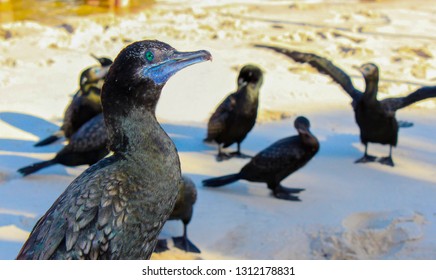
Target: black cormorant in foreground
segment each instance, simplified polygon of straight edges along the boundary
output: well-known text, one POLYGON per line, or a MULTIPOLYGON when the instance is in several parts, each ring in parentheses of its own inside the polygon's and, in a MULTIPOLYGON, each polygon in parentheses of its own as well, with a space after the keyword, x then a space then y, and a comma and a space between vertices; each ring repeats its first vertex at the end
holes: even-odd
POLYGON ((397 145, 399 124, 395 117, 396 111, 424 99, 436 97, 436 86, 428 87, 423 87, 404 97, 392 98, 387 98, 383 100, 377 100, 377 96, 379 76, 379 69, 374 63, 368 63, 356 68, 362 73, 366 84, 365 92, 358 91, 353 85, 350 77, 343 71, 325 58, 309 53, 304 53, 285 49, 280 47, 260 45, 255 46, 271 49, 283 54, 300 63, 308 63, 317 69, 320 73, 327 74, 345 90, 351 96, 356 121, 360 129, 360 137, 361 141, 365 146, 365 151, 363 157, 354 162, 359 163, 371 162, 378 160, 375 156, 368 155, 368 143, 377 143, 390 145, 389 156, 378 159, 380 163, 385 164, 390 166, 394 166, 392 155, 392 147, 397 145))
POLYGON ((38 142, 33 146, 37 147, 44 146, 52 143, 64 136, 68 139, 85 123, 95 116, 102 112, 100 94, 104 79, 105 78, 112 63, 111 59, 103 57, 99 58, 91 54, 95 59, 99 61, 101 65, 89 67, 82 72, 79 79, 79 84, 80 88, 73 97, 72 101, 67 107, 64 114, 63 124, 59 130, 50 136, 38 142))
MULTIPOLYGON (((183 178, 183 182, 180 186, 179 191, 175 205, 173 211, 167 220, 181 220, 183 223, 183 236, 179 237, 173 237, 174 246, 187 252, 200 253, 202 252, 188 239, 187 234, 187 227, 191 220, 193 213, 193 205, 195 204, 197 197, 197 191, 194 182, 188 177, 184 175, 183 178)), ((158 244, 155 251, 158 252, 162 252, 168 250, 166 240, 159 240, 158 244)))
POLYGON ((174 144, 158 123, 155 114, 156 106, 163 87, 170 77, 180 70, 190 65, 212 59, 208 51, 180 52, 163 42, 147 40, 133 43, 122 50, 111 67, 102 91, 102 105, 112 156, 103 159, 86 170, 70 184, 41 219, 37 223, 16 259, 148 259, 156 244, 158 235, 173 209, 181 180, 180 161, 174 144))
POLYGON ((241 70, 238 77, 238 88, 236 92, 231 94, 222 101, 210 118, 208 125, 207 136, 203 141, 208 142, 215 141, 218 145, 218 151, 217 160, 220 161, 234 156, 247 157, 241 153, 240 147, 241 143, 254 126, 256 121, 259 98, 259 91, 263 81, 263 75, 261 69, 253 65, 246 65, 241 70), (237 143, 237 151, 230 154, 223 153, 221 145, 225 148, 233 144, 237 143))
POLYGON ((103 158, 109 153, 107 146, 108 142, 108 138, 104 121, 103 114, 99 114, 86 123, 75 133, 71 137, 68 144, 59 151, 53 159, 46 161, 36 163, 19 169, 18 172, 26 176, 46 167, 56 164, 60 164, 68 166, 91 165, 103 158))
POLYGON ((308 119, 300 116, 295 120, 294 125, 299 134, 279 140, 260 152, 255 156, 243 167, 239 173, 224 176, 205 180, 203 181, 203 185, 209 187, 218 187, 243 179, 254 182, 263 182, 267 184, 268 188, 272 190, 273 194, 276 198, 288 200, 299 201, 300 199, 292 194, 301 192, 305 189, 285 188, 279 183, 288 176, 305 165, 319 150, 319 143, 316 137, 309 131, 310 123, 308 119))

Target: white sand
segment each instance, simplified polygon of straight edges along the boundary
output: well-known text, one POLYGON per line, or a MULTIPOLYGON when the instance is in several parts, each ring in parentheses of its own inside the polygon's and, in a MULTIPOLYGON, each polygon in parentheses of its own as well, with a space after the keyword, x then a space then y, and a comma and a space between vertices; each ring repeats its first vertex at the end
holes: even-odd
MULTIPOLYGON (((362 88, 363 80, 351 66, 373 61, 380 66, 382 80, 397 80, 401 82, 380 82, 380 97, 404 95, 423 85, 435 84, 436 76, 436 54, 434 30, 436 7, 429 1, 385 1, 374 3, 319 1, 239 1, 239 5, 226 1, 197 1, 175 5, 173 1, 162 1, 150 10, 122 18, 101 15, 89 18, 69 18, 51 25, 26 22, 0 25, 0 195, 0 259, 11 259, 15 257, 37 219, 46 211, 65 187, 87 167, 68 168, 55 165, 23 179, 15 170, 39 160, 49 159, 62 147, 61 143, 42 148, 33 148, 34 142, 57 129, 71 94, 76 91, 79 71, 95 62, 88 53, 113 57, 130 41, 152 38, 162 40, 181 50, 208 49, 214 56, 213 62, 196 65, 180 72, 168 82, 158 106, 157 115, 179 149, 183 171, 197 183, 199 195, 189 233, 191 240, 202 250, 202 254, 186 254, 174 248, 153 258, 256 259, 436 259, 435 197, 436 193, 436 129, 435 100, 424 102, 398 112, 398 119, 415 122, 414 127, 400 130, 398 147, 394 151, 395 168, 374 164, 356 165, 352 162, 363 153, 348 96, 328 78, 319 74, 308 66, 294 63, 274 53, 251 47, 255 43, 275 43, 328 57, 350 74, 358 87, 362 88), (241 181, 219 189, 201 188, 201 180, 238 171, 247 161, 239 159, 218 163, 214 160, 215 148, 203 144, 207 119, 219 101, 235 89, 238 70, 246 63, 258 64, 265 72, 265 81, 261 91, 260 120, 243 144, 244 151, 253 155, 276 140, 296 133, 292 126, 295 116, 303 115, 311 119, 313 132, 321 142, 321 151, 306 167, 282 181, 285 186, 307 188, 300 196, 303 202, 288 202, 272 198, 265 185, 241 181), (73 35, 54 25, 66 22, 75 28, 73 35), (2 38, 3 31, 10 31, 12 38, 2 38)), ((182 223, 170 221, 164 228, 162 237, 181 235, 182 223)), ((370 145, 371 154, 384 155, 389 151, 387 146, 370 145)))

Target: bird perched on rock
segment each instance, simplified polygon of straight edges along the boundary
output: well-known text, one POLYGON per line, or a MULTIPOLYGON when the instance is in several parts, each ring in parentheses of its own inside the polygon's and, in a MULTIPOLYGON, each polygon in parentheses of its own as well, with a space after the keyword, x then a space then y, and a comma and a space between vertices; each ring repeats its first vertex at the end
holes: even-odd
POLYGON ((38 162, 28 166, 19 169, 18 172, 25 176, 33 173, 43 168, 45 168, 55 164, 61 164, 67 166, 91 165, 103 158, 109 153, 107 146, 108 142, 108 138, 104 121, 103 114, 99 114, 80 127, 78 131, 72 135, 67 145, 60 150, 53 159, 46 161, 38 162))
POLYGON ((64 136, 68 139, 85 123, 102 112, 100 94, 104 79, 106 76, 113 61, 108 58, 102 57, 100 58, 92 55, 95 59, 99 61, 100 65, 87 68, 81 74, 79 80, 79 89, 73 97, 71 102, 66 109, 64 115, 63 123, 59 131, 56 132, 50 136, 38 142, 33 146, 37 147, 44 146, 52 143, 64 136))
POLYGON ((210 118, 208 124, 207 136, 203 141, 208 142, 215 141, 218 145, 218 150, 217 161, 227 159, 233 156, 246 157, 241 151, 240 145, 254 126, 256 121, 259 98, 259 93, 263 80, 263 73, 259 67, 252 65, 246 65, 240 71, 237 82, 239 87, 236 92, 228 95, 217 108, 210 118), (230 154, 224 153, 222 147, 226 148, 234 143, 237 143, 237 151, 230 154))
MULTIPOLYGON (((174 246, 187 252, 200 253, 202 252, 188 239, 187 234, 187 227, 191 220, 193 213, 193 206, 197 199, 197 191, 194 183, 188 176, 183 176, 183 182, 180 186, 179 192, 177 198, 173 211, 167 220, 181 220, 183 223, 183 236, 179 237, 173 237, 174 246)), ((167 245, 166 240, 159 240, 158 244, 155 251, 158 252, 162 252, 168 249, 167 245)))
POLYGON ((310 123, 307 118, 300 116, 294 121, 294 125, 299 135, 289 137, 279 140, 260 152, 255 156, 241 169, 239 173, 208 179, 203 181, 203 185, 209 187, 219 187, 236 181, 242 179, 253 182, 265 182, 276 198, 288 200, 299 201, 298 197, 291 194, 299 193, 305 189, 287 188, 283 187, 280 183, 285 178, 305 165, 319 151, 319 143, 317 139, 310 131, 310 123))
POLYGON ((436 97, 436 86, 426 87, 422 87, 406 96, 395 98, 387 98, 383 100, 378 100, 377 97, 379 77, 379 69, 374 63, 367 63, 357 68, 362 74, 365 80, 366 87, 364 92, 360 91, 353 86, 351 79, 347 74, 327 59, 313 54, 294 51, 279 47, 262 45, 256 45, 259 47, 267 48, 283 54, 297 62, 302 63, 308 63, 315 68, 321 73, 328 75, 344 89, 352 99, 352 106, 355 113, 355 119, 360 129, 360 139, 365 148, 364 156, 354 162, 359 163, 363 163, 376 161, 390 166, 394 166, 392 155, 392 147, 397 145, 398 137, 399 123, 395 118, 396 111, 424 99, 436 97), (374 156, 368 154, 368 143, 377 143, 390 146, 389 156, 378 159, 374 156))
POLYGON ((156 118, 155 111, 163 87, 170 77, 185 67, 211 59, 210 53, 206 51, 186 52, 179 52, 167 44, 157 41, 146 40, 133 43, 122 50, 111 67, 102 91, 102 100, 103 112, 109 139, 109 147, 113 154, 90 167, 72 182, 37 223, 18 255, 16 259, 148 259, 156 244, 158 235, 174 207, 181 179, 180 162, 175 145, 161 127, 156 118))

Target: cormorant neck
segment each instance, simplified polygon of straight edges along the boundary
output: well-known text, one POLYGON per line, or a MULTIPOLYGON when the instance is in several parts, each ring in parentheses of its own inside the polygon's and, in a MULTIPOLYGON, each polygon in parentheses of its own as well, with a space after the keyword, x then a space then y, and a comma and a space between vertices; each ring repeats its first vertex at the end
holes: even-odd
POLYGON ((363 95, 365 99, 376 100, 377 98, 378 86, 379 78, 377 77, 365 77, 366 88, 365 89, 364 95, 363 95))
POLYGON ((239 88, 239 91, 243 98, 249 102, 255 102, 258 100, 259 94, 259 86, 257 86, 257 84, 248 83, 239 88))
POLYGON ((152 149, 157 144, 159 145, 159 137, 168 138, 168 137, 157 121, 155 114, 156 107, 163 85, 157 85, 151 82, 139 84, 134 87, 130 87, 123 83, 114 83, 108 82, 104 84, 102 96, 102 101, 103 111, 109 139, 109 146, 110 150, 116 153, 127 153, 140 150, 152 149), (109 115, 104 113, 110 111, 109 115))
POLYGON ((312 148, 313 151, 318 151, 319 147, 319 142, 316 137, 312 134, 310 130, 307 128, 308 129, 300 130, 299 131, 299 136, 304 145, 312 148))

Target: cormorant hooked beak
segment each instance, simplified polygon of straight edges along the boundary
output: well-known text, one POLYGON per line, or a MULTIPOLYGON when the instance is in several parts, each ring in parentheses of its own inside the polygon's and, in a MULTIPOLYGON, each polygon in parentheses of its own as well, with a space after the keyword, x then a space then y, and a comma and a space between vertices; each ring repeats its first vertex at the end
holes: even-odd
POLYGON ((90 53, 91 57, 92 57, 98 61, 102 67, 106 67, 111 65, 113 62, 112 60, 104 57, 98 57, 92 53, 90 53))
POLYGON ((309 128, 304 126, 299 126, 297 127, 296 128, 297 132, 300 134, 309 134, 309 128))
POLYGON ((150 78, 157 84, 163 84, 167 82, 169 78, 179 71, 191 65, 209 60, 212 61, 212 55, 208 51, 204 50, 189 52, 182 52, 174 51, 169 57, 158 64, 152 66, 143 70, 143 75, 150 78))
POLYGON ((352 65, 352 68, 357 70, 362 73, 363 73, 363 69, 360 67, 362 66, 352 65))

